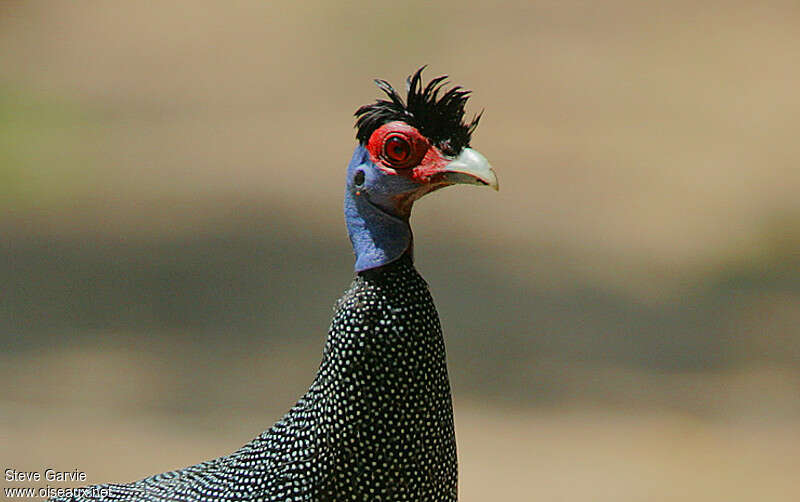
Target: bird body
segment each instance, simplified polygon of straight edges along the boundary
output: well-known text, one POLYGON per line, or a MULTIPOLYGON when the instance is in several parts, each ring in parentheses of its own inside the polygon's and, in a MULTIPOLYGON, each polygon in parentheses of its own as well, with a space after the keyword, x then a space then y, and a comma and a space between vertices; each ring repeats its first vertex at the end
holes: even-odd
POLYGON ((422 89, 419 70, 409 82, 408 104, 402 102, 386 82, 378 83, 393 101, 381 101, 358 110, 359 143, 348 166, 345 201, 345 217, 356 256, 356 276, 350 288, 339 301, 327 337, 319 370, 308 391, 279 422, 231 455, 131 483, 97 485, 64 500, 143 501, 315 501, 457 501, 457 460, 452 405, 442 330, 428 287, 413 265, 413 248, 409 219, 412 202, 428 192, 451 184, 468 183, 497 186, 496 178, 484 158, 468 147, 469 134, 478 120, 467 126, 461 121, 466 93, 454 87, 439 100, 437 93, 441 77, 422 89), (448 112, 450 135, 430 128, 442 124, 442 117, 414 122, 414 114, 448 112))

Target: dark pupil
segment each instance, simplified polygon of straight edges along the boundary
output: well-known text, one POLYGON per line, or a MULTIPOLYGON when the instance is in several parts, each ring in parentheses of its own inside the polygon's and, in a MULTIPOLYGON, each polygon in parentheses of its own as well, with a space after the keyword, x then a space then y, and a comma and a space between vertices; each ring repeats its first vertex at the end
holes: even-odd
POLYGON ((386 150, 388 158, 395 162, 401 162, 407 159, 410 153, 410 145, 404 140, 398 137, 392 137, 387 141, 386 150))

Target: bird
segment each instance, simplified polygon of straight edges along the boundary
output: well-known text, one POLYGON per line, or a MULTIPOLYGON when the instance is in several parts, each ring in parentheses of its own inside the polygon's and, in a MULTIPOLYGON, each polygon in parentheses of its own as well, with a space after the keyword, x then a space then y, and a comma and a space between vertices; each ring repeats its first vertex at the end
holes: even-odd
POLYGON ((428 285, 415 268, 410 220, 413 203, 425 195, 448 186, 468 184, 499 189, 496 174, 485 157, 469 145, 483 112, 465 120, 465 105, 472 92, 450 84, 446 75, 422 83, 423 66, 406 79, 406 99, 385 80, 374 80, 385 96, 355 111, 357 144, 346 170, 344 217, 355 258, 353 283, 337 303, 323 349, 322 361, 308 390, 277 423, 232 454, 126 484, 114 483, 87 486, 53 501, 157 502, 276 501, 456 501, 458 497, 457 455, 452 402, 443 334, 428 285))

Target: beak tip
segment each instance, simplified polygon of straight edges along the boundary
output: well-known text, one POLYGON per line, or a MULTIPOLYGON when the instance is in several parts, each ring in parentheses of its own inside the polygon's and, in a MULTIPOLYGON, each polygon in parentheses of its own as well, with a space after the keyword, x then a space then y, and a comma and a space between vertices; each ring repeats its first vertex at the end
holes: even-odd
POLYGON ((497 178, 496 174, 491 165, 487 163, 487 175, 484 181, 486 181, 488 186, 495 191, 499 191, 499 182, 497 178))
POLYGON ((499 183, 493 169, 489 165, 488 171, 485 176, 478 178, 482 183, 495 191, 499 191, 499 183))

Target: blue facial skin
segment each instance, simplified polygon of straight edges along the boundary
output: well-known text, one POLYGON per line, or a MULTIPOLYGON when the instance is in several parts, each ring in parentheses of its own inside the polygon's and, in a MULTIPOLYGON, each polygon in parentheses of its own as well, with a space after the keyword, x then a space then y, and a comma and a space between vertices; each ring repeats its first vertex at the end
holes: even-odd
POLYGON ((403 176, 387 174, 372 163, 368 151, 360 144, 355 150, 347 169, 344 209, 346 223, 351 242, 356 256, 355 271, 359 272, 388 264, 402 256, 412 243, 412 235, 407 214, 402 215, 397 203, 397 196, 412 193, 420 189, 420 185, 403 176), (363 172, 363 183, 357 184, 359 172, 363 172))

